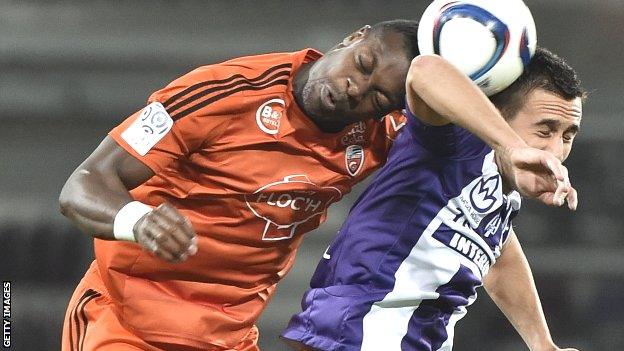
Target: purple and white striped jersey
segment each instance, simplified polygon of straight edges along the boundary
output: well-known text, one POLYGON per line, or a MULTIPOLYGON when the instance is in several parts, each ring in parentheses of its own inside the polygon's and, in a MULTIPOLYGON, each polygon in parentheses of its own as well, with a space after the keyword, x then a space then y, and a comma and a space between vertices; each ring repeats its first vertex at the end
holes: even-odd
POLYGON ((509 235, 512 219, 520 209, 520 197, 517 192, 503 193, 502 180, 495 163, 493 151, 482 141, 467 131, 455 125, 435 127, 425 125, 408 111, 408 123, 395 142, 385 165, 353 206, 340 231, 323 256, 311 281, 311 289, 307 291, 302 300, 303 311, 293 316, 282 336, 321 350, 385 350, 452 350, 454 326, 477 296, 476 290, 490 267, 499 256, 501 247, 509 235))

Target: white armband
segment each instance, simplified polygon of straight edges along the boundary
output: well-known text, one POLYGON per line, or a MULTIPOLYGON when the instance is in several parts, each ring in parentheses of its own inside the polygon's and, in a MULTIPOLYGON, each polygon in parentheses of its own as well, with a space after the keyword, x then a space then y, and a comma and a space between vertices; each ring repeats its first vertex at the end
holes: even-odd
POLYGON ((119 240, 136 242, 133 229, 137 221, 145 215, 153 210, 151 207, 138 201, 132 201, 123 206, 118 212, 115 217, 113 225, 113 232, 115 239, 119 240))

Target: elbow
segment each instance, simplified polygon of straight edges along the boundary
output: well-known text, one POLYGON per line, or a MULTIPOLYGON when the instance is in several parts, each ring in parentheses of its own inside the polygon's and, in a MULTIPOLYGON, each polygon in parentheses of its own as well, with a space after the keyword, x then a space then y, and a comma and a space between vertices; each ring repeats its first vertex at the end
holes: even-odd
POLYGON ((62 215, 66 217, 71 218, 71 214, 75 212, 76 206, 76 198, 73 194, 75 193, 74 189, 78 186, 79 179, 88 174, 89 172, 85 170, 77 170, 71 175, 62 188, 58 198, 59 210, 62 215))
POLYGON ((421 55, 415 57, 411 62, 406 81, 407 86, 415 91, 427 84, 434 82, 436 77, 440 77, 443 68, 450 63, 438 55, 421 55))
POLYGON ((72 211, 74 205, 72 201, 71 196, 69 196, 69 192, 70 192, 68 188, 70 187, 69 180, 63 187, 59 196, 58 202, 59 206, 59 210, 62 215, 66 217, 70 217, 69 216, 72 211))
POLYGON ((421 55, 417 56, 411 61, 410 70, 415 70, 431 68, 433 66, 442 64, 448 62, 439 55, 431 54, 429 55, 421 55))

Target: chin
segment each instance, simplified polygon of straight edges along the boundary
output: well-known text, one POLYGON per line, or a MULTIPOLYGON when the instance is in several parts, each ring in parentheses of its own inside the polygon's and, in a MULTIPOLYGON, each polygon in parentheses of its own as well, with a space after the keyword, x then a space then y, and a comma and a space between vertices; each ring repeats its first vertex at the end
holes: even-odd
POLYGON ((318 114, 320 111, 320 97, 319 90, 320 92, 319 84, 315 84, 312 82, 308 82, 304 87, 302 91, 302 101, 304 105, 304 110, 309 113, 318 114))

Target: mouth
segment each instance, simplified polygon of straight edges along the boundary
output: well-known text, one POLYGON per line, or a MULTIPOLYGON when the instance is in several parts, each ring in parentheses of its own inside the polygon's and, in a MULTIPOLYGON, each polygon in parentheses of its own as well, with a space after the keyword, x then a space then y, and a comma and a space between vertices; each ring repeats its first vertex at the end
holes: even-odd
POLYGON ((328 85, 327 84, 323 84, 320 89, 320 99, 325 109, 329 111, 335 111, 336 107, 336 102, 334 96, 331 91, 328 85))

